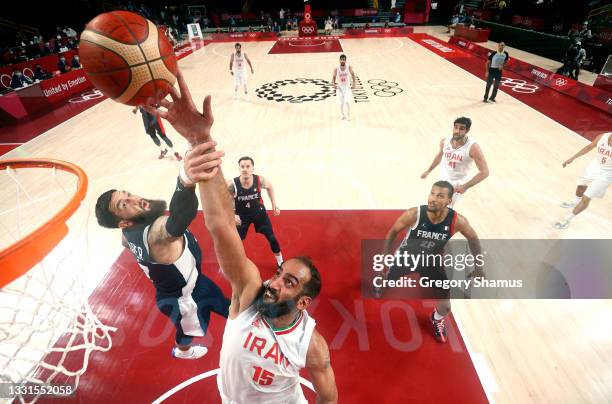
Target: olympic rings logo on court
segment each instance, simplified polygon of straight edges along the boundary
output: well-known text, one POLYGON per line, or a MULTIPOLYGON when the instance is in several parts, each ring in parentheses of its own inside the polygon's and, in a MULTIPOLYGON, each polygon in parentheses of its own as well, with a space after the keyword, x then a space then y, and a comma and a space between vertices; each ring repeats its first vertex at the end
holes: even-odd
POLYGON ((82 93, 79 97, 76 97, 69 99, 69 103, 80 103, 85 102, 91 100, 102 98, 104 95, 96 88, 93 89, 93 90, 82 93))
POLYGON ((568 83, 569 82, 565 79, 561 78, 557 78, 555 82, 556 85, 561 87, 567 85, 568 83))
POLYGON ((539 88, 539 86, 532 84, 528 84, 526 80, 519 79, 515 79, 504 77, 502 77, 501 84, 502 86, 509 87, 515 92, 520 93, 535 93, 539 88))
POLYGON ((255 92, 259 98, 263 98, 271 101, 282 102, 299 103, 311 101, 321 101, 335 95, 335 90, 330 82, 322 79, 296 78, 298 79, 281 80, 265 84, 255 90, 255 92), (283 95, 279 90, 279 88, 298 84, 304 85, 305 84, 315 86, 315 92, 311 94, 295 96, 291 95, 283 95))
POLYGON ((374 91, 374 95, 380 97, 392 97, 398 94, 403 92, 403 89, 399 87, 399 83, 385 80, 383 79, 371 79, 366 82, 370 85, 370 88, 374 91))
POLYGON ((308 34, 314 33, 315 29, 316 28, 309 26, 305 26, 307 27, 302 27, 302 32, 308 34))

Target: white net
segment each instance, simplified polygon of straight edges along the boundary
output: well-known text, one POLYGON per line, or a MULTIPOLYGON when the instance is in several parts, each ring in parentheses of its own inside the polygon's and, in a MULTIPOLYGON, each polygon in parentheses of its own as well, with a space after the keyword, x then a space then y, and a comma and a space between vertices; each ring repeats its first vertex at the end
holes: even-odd
MULTIPOLYGON (((89 289, 86 285, 88 254, 87 227, 90 209, 83 203, 67 223, 69 228, 67 236, 41 261, 24 275, 0 289, 0 387, 5 399, 11 395, 21 402, 34 402, 39 398, 37 394, 14 394, 15 390, 9 391, 8 386, 31 386, 57 384, 69 384, 76 390, 81 375, 86 371, 91 354, 96 351, 107 351, 113 346, 110 333, 115 329, 101 323, 88 303, 89 289)), ((0 171, 0 187, 3 196, 0 200, 0 250, 26 236, 65 206, 76 190, 77 175, 52 168, 21 168, 14 170, 10 168, 0 171)), ((32 392, 39 391, 31 388, 17 391, 32 392)))

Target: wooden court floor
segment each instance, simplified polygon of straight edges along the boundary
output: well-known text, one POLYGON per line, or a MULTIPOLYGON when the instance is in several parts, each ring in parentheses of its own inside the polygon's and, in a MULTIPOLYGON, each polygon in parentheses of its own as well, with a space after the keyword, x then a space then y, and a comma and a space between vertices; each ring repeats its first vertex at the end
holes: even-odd
MULTIPOLYGON (((233 43, 212 43, 179 62, 198 105, 207 94, 212 94, 215 119, 213 135, 227 155, 223 164, 226 177, 238 175, 237 159, 245 154, 254 158, 256 172, 273 182, 280 209, 403 209, 425 203, 430 186, 438 177, 434 171, 426 181, 418 177, 429 166, 441 138, 450 135, 454 118, 467 115, 474 121, 469 136, 479 141, 489 165, 491 177, 467 192, 455 209, 466 216, 481 238, 501 239, 610 238, 612 234, 612 190, 602 199, 598 199, 563 232, 552 228, 552 223, 567 213, 558 204, 573 197, 576 180, 593 156, 585 156, 564 169, 560 163, 588 143, 585 139, 501 91, 496 105, 481 103, 484 82, 405 37, 375 39, 347 39, 339 41, 368 98, 351 106, 351 121, 341 121, 335 97, 300 103, 270 101, 256 96, 255 89, 274 82, 304 78, 330 81, 339 53, 287 54, 268 55, 272 42, 244 43, 243 48, 253 62, 255 73, 249 77, 250 101, 233 100, 233 80, 227 68, 233 43), (369 82, 395 82, 402 92, 378 97, 369 82)), ((485 300, 453 302, 453 310, 489 398, 496 402, 608 402, 612 396, 612 325, 607 321, 612 304, 608 301, 485 300)), ((82 167, 90 178, 90 189, 86 201, 92 209, 99 194, 110 188, 124 189, 142 196, 169 200, 179 165, 173 158, 157 159, 158 150, 143 131, 141 117, 132 114, 129 107, 106 100, 9 153, 6 157, 47 157, 68 160, 82 167)), ((118 233, 99 228, 92 217, 89 224, 90 262, 101 278, 122 250, 118 233)), ((285 95, 313 94, 319 90, 315 82, 306 80, 282 87, 285 95)), ((168 134, 180 152, 185 151, 186 143, 166 124, 168 134)), ((9 222, 11 214, 2 214, 1 220, 9 222)))

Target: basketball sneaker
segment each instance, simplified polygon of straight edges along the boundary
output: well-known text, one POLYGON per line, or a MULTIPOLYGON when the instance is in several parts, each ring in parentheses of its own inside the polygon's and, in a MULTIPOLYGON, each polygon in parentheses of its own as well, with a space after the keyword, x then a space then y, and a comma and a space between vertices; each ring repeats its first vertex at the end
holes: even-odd
POLYGON ((207 354, 208 350, 207 348, 201 345, 195 345, 191 346, 187 351, 182 351, 177 346, 173 347, 172 352, 172 357, 180 359, 198 359, 202 357, 207 354))
POLYGON ((182 161, 182 158, 178 152, 175 152, 174 155, 176 157, 177 161, 182 161))
POLYGON ((572 208, 576 206, 577 204, 577 202, 573 201, 568 201, 561 203, 561 205, 560 206, 564 208, 572 208))
POLYGON ((247 102, 249 102, 249 100, 250 100, 248 95, 246 92, 243 97, 243 100, 247 102))
POLYGON ((553 226, 554 228, 562 230, 568 228, 570 224, 570 221, 568 220, 557 221, 553 226))
POLYGON ((447 338, 446 329, 444 323, 444 318, 439 320, 435 320, 434 315, 435 311, 433 311, 431 317, 432 325, 433 327, 434 335, 437 341, 443 343, 447 342, 447 338))
POLYGON ((158 159, 163 159, 167 153, 169 151, 166 149, 161 151, 159 156, 158 159))

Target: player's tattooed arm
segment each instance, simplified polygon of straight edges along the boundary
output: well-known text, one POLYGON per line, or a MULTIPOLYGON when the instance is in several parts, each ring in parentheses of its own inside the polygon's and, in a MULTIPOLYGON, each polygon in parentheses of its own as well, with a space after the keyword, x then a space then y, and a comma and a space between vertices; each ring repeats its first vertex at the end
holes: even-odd
POLYGON ((314 389, 317 394, 317 404, 333 404, 338 402, 338 393, 336 385, 334 372, 331 363, 329 349, 325 339, 314 329, 310 342, 306 358, 306 367, 309 373, 314 389))

